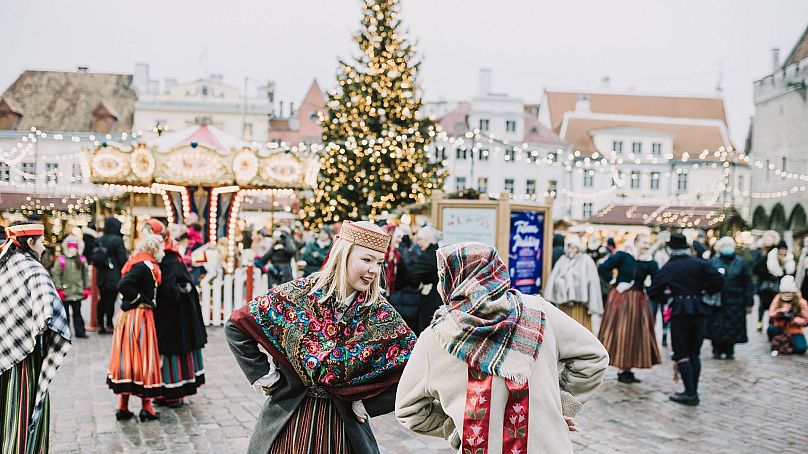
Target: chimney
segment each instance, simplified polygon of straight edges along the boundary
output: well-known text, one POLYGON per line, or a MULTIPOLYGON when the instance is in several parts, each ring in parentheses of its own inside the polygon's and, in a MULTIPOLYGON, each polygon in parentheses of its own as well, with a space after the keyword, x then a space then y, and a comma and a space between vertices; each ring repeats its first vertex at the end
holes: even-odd
POLYGON ((780 61, 780 49, 778 48, 773 48, 771 49, 772 61, 772 71, 774 72, 780 69, 781 64, 780 61))
POLYGON ((77 72, 83 73, 87 73, 89 70, 90 69, 86 66, 77 66, 77 72))
POLYGON ((284 117, 284 102, 285 101, 281 100, 279 102, 279 117, 282 118, 284 117))
POLYGON ((610 87, 610 76, 606 75, 601 78, 601 88, 604 89, 609 89, 610 87))
POLYGON ((295 113, 294 106, 294 102, 290 102, 290 117, 293 117, 295 113))
POLYGON ((579 94, 577 99, 575 108, 575 112, 584 113, 590 113, 591 109, 588 94, 579 94))
POLYGON ((489 68, 481 68, 479 73, 478 90, 478 95, 484 96, 490 94, 492 90, 492 70, 489 68))
POLYGON ((275 82, 270 80, 265 86, 259 88, 259 95, 262 90, 265 94, 269 103, 271 104, 274 102, 275 86, 275 82))

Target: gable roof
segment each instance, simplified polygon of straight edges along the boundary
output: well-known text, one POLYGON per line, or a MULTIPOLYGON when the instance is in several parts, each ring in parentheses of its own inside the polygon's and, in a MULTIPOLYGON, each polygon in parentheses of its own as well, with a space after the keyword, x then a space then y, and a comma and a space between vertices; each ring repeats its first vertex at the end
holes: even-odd
POLYGON ((326 100, 320 87, 315 79, 310 86, 300 105, 295 113, 293 123, 291 118, 273 118, 269 120, 268 140, 281 140, 288 143, 305 142, 320 142, 322 137, 322 128, 319 123, 314 117, 317 113, 325 110, 326 106, 326 100))
POLYGON ((789 54, 784 63, 784 67, 785 66, 798 63, 804 59, 808 58, 808 28, 807 26, 801 37, 797 42, 789 54))
POLYGON ((1 97, 13 100, 21 111, 22 117, 16 126, 17 130, 27 130, 33 127, 46 131, 60 131, 83 132, 92 130, 93 112, 102 104, 118 119, 112 132, 131 132, 136 94, 132 86, 132 75, 82 72, 38 71, 26 70, 7 88, 1 97))
POLYGON ((568 112, 574 112, 579 95, 584 93, 588 96, 591 112, 626 115, 667 117, 697 119, 709 119, 723 121, 726 125, 726 115, 722 98, 700 97, 651 96, 628 94, 619 94, 549 91, 545 94, 553 130, 559 133, 564 114, 568 112))

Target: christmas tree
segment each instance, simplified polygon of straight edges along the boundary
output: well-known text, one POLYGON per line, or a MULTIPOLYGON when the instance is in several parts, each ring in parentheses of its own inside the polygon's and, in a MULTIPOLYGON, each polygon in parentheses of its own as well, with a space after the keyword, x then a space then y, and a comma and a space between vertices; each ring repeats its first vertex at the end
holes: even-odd
POLYGON ((350 219, 376 219, 381 215, 408 204, 425 202, 434 189, 441 187, 445 176, 440 165, 429 162, 426 149, 437 132, 430 120, 417 118, 421 105, 416 78, 420 63, 416 58, 415 51, 399 30, 399 0, 364 0, 364 15, 359 32, 353 36, 362 53, 350 62, 341 61, 337 79, 339 86, 329 93, 327 109, 322 118, 324 147, 317 190, 301 212, 305 226, 310 227, 350 219))

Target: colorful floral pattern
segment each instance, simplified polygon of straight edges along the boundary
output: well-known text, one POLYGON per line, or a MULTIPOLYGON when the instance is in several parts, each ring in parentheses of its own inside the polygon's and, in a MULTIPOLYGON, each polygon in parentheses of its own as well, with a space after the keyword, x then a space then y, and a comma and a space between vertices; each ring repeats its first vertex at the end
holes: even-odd
POLYGON ((309 277, 296 280, 274 288, 265 295, 254 299, 250 304, 250 313, 277 350, 288 358, 302 381, 309 387, 324 385, 335 387, 346 387, 366 383, 394 368, 406 364, 416 340, 415 336, 394 309, 384 300, 367 305, 364 293, 359 294, 340 318, 340 303, 333 297, 321 302, 322 292, 310 293, 314 280, 309 277))
MULTIPOLYGON (((467 394, 461 445, 462 454, 489 454, 488 439, 490 423, 490 404, 493 376, 469 368, 467 394)), ((528 383, 518 384, 506 378, 505 382, 509 392, 504 415, 502 446, 501 453, 514 454, 527 454, 529 413, 529 390, 528 383)))

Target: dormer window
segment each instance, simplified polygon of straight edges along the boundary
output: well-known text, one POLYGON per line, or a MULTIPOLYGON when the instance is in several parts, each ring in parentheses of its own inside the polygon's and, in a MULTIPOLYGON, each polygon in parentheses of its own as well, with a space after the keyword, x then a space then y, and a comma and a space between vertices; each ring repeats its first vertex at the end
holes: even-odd
POLYGON ((201 91, 203 96, 208 96, 208 87, 205 85, 203 85, 201 91))
POLYGON ((105 102, 101 102, 92 113, 92 121, 91 132, 106 134, 113 131, 117 123, 119 115, 110 105, 105 102))

